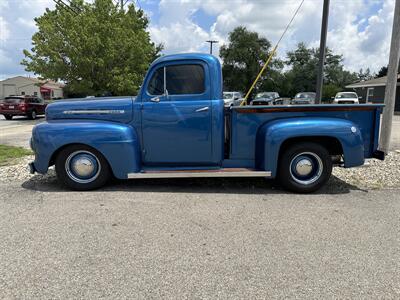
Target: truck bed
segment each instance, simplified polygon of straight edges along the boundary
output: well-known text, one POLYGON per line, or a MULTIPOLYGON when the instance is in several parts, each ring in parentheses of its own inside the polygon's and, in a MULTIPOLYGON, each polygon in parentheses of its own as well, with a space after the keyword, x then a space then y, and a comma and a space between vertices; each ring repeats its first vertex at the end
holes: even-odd
MULTIPOLYGON (((306 118, 335 118, 348 120, 356 124, 361 132, 364 143, 364 154, 365 158, 370 158, 377 149, 378 145, 380 114, 384 105, 374 104, 360 104, 356 105, 298 105, 294 106, 290 105, 284 106, 240 106, 232 107, 229 117, 230 121, 229 160, 243 160, 248 161, 247 166, 251 167, 255 158, 256 148, 256 135, 260 127, 264 124, 281 119, 296 119, 300 120, 306 118)), ((309 132, 304 132, 304 136, 307 136, 309 132)))

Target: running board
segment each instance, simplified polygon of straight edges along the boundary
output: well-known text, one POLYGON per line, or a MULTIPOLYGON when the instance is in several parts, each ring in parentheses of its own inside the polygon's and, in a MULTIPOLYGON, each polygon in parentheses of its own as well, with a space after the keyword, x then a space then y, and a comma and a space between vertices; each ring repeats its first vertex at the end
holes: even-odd
POLYGON ((224 169, 208 170, 171 170, 145 171, 137 173, 128 173, 128 179, 147 178, 181 178, 220 177, 271 177, 271 171, 259 171, 251 169, 243 168, 222 168, 224 169))

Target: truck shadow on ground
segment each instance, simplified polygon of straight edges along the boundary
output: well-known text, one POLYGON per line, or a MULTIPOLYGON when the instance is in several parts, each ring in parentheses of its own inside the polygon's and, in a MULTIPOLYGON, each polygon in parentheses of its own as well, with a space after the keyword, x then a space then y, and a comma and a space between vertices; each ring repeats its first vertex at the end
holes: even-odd
MULTIPOLYGON (((262 178, 183 178, 175 179, 147 179, 125 180, 112 180, 107 186, 93 192, 111 192, 115 191, 136 192, 158 192, 181 193, 212 193, 235 194, 289 194, 275 181, 262 178)), ((31 190, 47 192, 68 192, 70 191, 58 183, 55 176, 45 177, 37 175, 22 184, 23 188, 31 190)), ((332 176, 328 183, 322 188, 313 194, 346 194, 353 190, 358 190, 365 191, 334 176, 332 176)))

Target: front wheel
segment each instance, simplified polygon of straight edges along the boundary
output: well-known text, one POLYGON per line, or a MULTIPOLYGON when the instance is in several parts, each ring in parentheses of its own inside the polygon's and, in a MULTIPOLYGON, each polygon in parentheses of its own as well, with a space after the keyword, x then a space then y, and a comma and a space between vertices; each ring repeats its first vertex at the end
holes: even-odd
POLYGON ((304 142, 288 147, 283 153, 280 159, 279 170, 279 179, 282 185, 288 190, 300 193, 310 193, 315 191, 322 187, 329 179, 332 171, 332 160, 326 148, 318 144, 304 142))
POLYGON ((4 116, 6 120, 10 120, 14 117, 11 115, 4 115, 4 116))
POLYGON ((56 173, 59 180, 67 187, 74 190, 91 190, 99 188, 107 182, 111 173, 108 163, 101 153, 90 147, 83 145, 71 145, 61 150, 61 151, 56 158, 55 165, 56 173))

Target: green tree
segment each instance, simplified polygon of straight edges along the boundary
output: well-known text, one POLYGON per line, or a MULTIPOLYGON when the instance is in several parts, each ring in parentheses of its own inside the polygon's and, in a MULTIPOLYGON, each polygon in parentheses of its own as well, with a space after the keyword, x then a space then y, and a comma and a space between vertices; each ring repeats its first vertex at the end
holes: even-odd
POLYGON ((286 79, 291 83, 288 86, 289 90, 287 92, 288 94, 293 96, 299 92, 308 92, 315 91, 316 80, 317 76, 317 70, 318 60, 316 50, 312 48, 307 48, 304 43, 299 43, 296 50, 287 52, 287 58, 286 63, 290 68, 285 75, 286 79))
POLYGON ((32 38, 33 47, 30 51, 24 50, 25 59, 21 63, 26 66, 26 70, 33 72, 44 78, 63 81, 67 84, 69 93, 99 95, 106 93, 117 95, 132 95, 138 90, 144 75, 150 63, 158 54, 162 47, 151 42, 149 34, 146 30, 148 26, 148 20, 141 9, 136 10, 133 4, 129 5, 125 11, 116 7, 111 0, 96 0, 92 3, 88 3, 81 0, 73 0, 71 5, 77 12, 76 14, 58 4, 54 10, 47 9, 43 15, 35 19, 38 29, 32 38))
MULTIPOLYGON (((247 92, 265 62, 270 54, 271 48, 271 44, 266 38, 258 36, 258 33, 249 31, 244 27, 236 27, 229 35, 229 44, 221 47, 220 52, 220 56, 223 61, 223 65, 222 69, 224 78, 224 89, 226 90, 247 92)), ((281 76, 279 69, 283 67, 283 63, 276 59, 273 59, 264 74, 257 87, 267 88, 271 88, 278 83, 277 77, 281 76)))
POLYGON ((388 71, 388 67, 387 66, 383 66, 378 72, 375 77, 377 78, 386 76, 388 71))
POLYGON ((374 78, 374 77, 373 73, 372 75, 370 70, 368 67, 365 71, 361 68, 357 74, 358 80, 361 81, 369 80, 373 78, 374 78))
MULTIPOLYGON (((285 73, 285 77, 288 82, 288 94, 293 95, 299 92, 311 91, 315 91, 317 78, 317 69, 319 58, 319 49, 313 48, 307 48, 304 43, 299 43, 296 49, 287 53, 287 58, 286 63, 290 69, 285 73)), ((346 88, 345 86, 358 80, 358 75, 344 69, 342 55, 334 54, 331 49, 327 48, 324 69, 324 82, 322 99, 328 100, 338 92, 346 88)))

